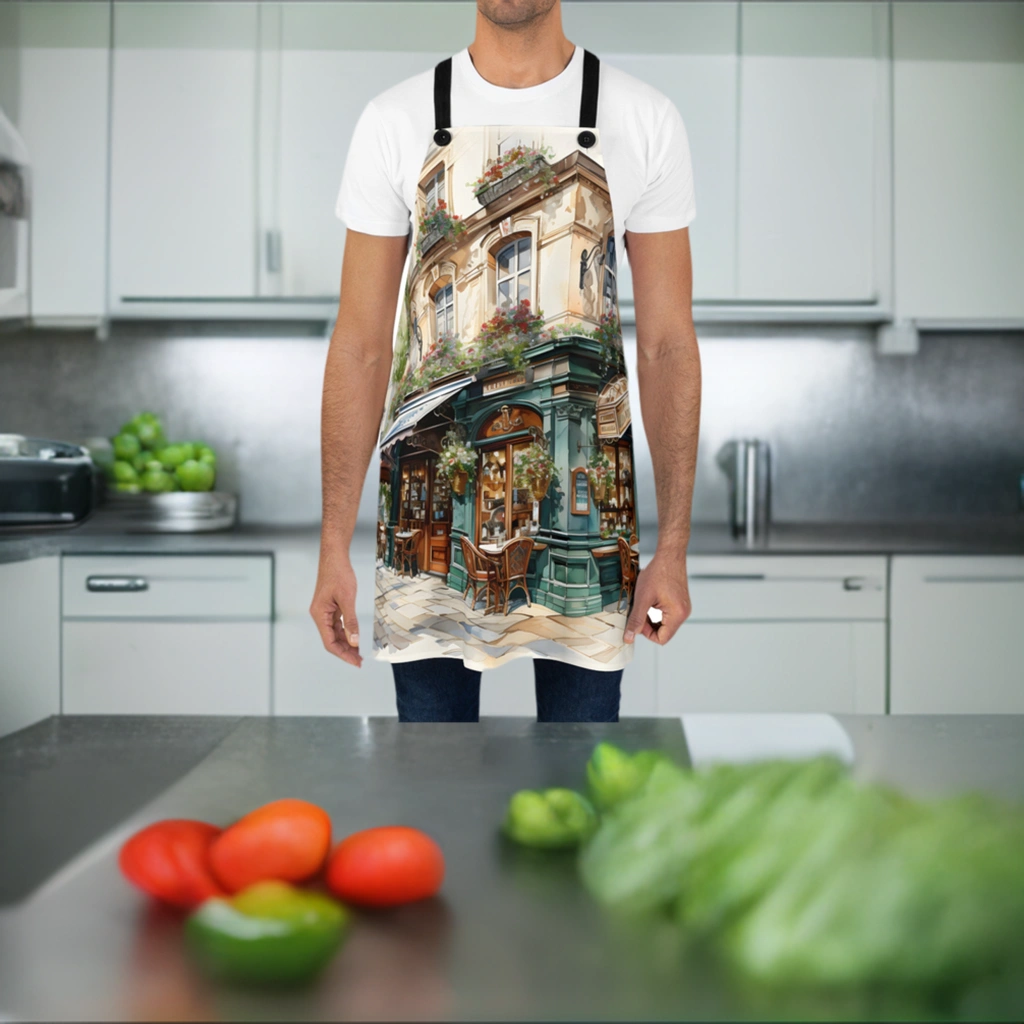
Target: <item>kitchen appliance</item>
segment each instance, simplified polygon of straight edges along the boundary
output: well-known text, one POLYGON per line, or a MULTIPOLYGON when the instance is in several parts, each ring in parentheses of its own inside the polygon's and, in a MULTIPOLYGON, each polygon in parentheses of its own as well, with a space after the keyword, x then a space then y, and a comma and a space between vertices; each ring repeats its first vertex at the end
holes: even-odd
POLYGON ((85 519, 93 510, 96 504, 98 482, 90 455, 85 448, 65 442, 31 438, 10 434, 0 434, 0 527, 17 527, 47 525, 74 525, 85 519))
POLYGON ((29 231, 28 208, 28 153, 23 141, 12 123, 0 108, 0 320, 26 318, 29 312, 29 231))
POLYGON ((747 544, 752 544, 765 537, 770 519, 770 479, 771 473, 770 448, 767 442, 757 439, 738 439, 727 442, 719 451, 716 460, 729 480, 730 526, 734 537, 744 537, 747 544))

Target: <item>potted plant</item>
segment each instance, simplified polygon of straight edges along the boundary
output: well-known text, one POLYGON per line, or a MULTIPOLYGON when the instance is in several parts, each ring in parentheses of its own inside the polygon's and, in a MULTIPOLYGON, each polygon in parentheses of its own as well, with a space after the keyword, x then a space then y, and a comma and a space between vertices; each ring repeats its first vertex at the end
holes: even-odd
POLYGON ((592 450, 587 469, 587 475, 596 503, 604 500, 609 486, 613 481, 613 467, 611 461, 602 448, 597 447, 592 450))
POLYGON ((392 489, 390 483, 386 481, 381 481, 379 487, 379 507, 381 514, 381 518, 386 521, 390 516, 392 496, 392 489))
POLYGON ((459 216, 449 213, 445 200, 438 200, 435 206, 422 214, 418 224, 417 245, 420 255, 424 254, 443 237, 455 238, 465 231, 466 227, 459 216))
POLYGON ((545 444, 535 441, 528 446, 515 451, 513 459, 514 482, 516 487, 528 487, 531 491, 534 499, 539 501, 546 495, 555 471, 554 460, 545 444))
POLYGON ((438 474, 449 481, 453 492, 461 496, 465 493, 467 482, 475 476, 476 462, 476 455, 472 447, 459 437, 453 430, 449 430, 442 442, 442 450, 437 459, 436 470, 438 474))
POLYGON ((550 147, 534 147, 518 145, 488 162, 482 174, 473 182, 467 183, 480 203, 485 206, 511 191, 519 185, 538 177, 544 186, 554 183, 558 180, 548 161, 553 159, 554 153, 550 147))

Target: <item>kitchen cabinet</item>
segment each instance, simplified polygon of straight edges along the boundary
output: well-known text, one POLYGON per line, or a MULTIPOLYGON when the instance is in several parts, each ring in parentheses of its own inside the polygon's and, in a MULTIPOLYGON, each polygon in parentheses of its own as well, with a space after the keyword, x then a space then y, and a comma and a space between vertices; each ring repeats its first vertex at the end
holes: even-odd
POLYGON ((62 567, 63 712, 69 714, 269 714, 271 709, 271 556, 158 555, 65 555, 62 567))
POLYGON ((59 557, 51 556, 0 565, 0 737, 60 712, 60 586, 59 557))
POLYGON ((744 2, 741 10, 737 191, 738 213, 736 298, 743 300, 830 303, 879 303, 882 279, 888 279, 888 129, 887 4, 867 2, 832 3, 744 2))
POLYGON ((111 135, 110 304, 114 315, 143 315, 163 302, 202 301, 208 315, 216 315, 216 301, 256 298, 259 250, 256 214, 258 172, 257 149, 258 11, 257 4, 125 2, 114 5, 111 135))
POLYGON ((352 24, 353 12, 348 4, 282 4, 280 28, 278 136, 273 145, 278 178, 279 205, 275 217, 279 234, 280 294, 286 298, 337 301, 345 228, 335 215, 335 203, 352 132, 367 101, 403 79, 430 68, 450 52, 407 52, 390 48, 396 41, 380 39, 381 49, 357 49, 352 24))
POLYGON ((886 560, 882 557, 693 557, 688 561, 693 614, 667 648, 661 649, 657 674, 657 711, 662 715, 689 712, 769 711, 774 712, 884 713, 886 683, 886 560))
POLYGON ((931 713, 940 714, 1024 714, 1024 556, 977 557, 973 556, 897 556, 892 559, 891 648, 891 712, 895 714, 931 713))
POLYGON ((17 125, 28 149, 31 163, 30 317, 36 324, 65 326, 97 323, 106 313, 106 264, 110 3, 87 2, 21 3, 19 7, 19 108, 16 114, 17 125))
POLYGON ((363 664, 358 669, 343 662, 325 650, 309 611, 316 583, 319 551, 317 541, 279 547, 275 556, 274 688, 274 714, 282 715, 396 715, 392 670, 390 664, 374 659, 372 652, 374 576, 374 551, 353 545, 352 562, 357 575, 357 613, 362 639, 363 664))
MULTIPOLYGON (((690 227, 693 262, 693 294, 695 300, 728 300, 736 298, 736 152, 738 133, 737 110, 737 2, 650 6, 647 10, 619 13, 618 31, 610 31, 599 52, 602 60, 650 84, 673 101, 684 120, 691 152, 698 214, 690 227), (634 51, 623 53, 622 17, 660 20, 634 51), (683 52, 653 52, 664 41, 683 52)), ((633 294, 627 258, 619 275, 621 304, 632 304, 633 294)), ((599 19, 602 5, 583 5, 599 19)), ((587 37, 595 30, 588 20, 587 37)))
POLYGON ((1024 8, 1022 3, 972 2, 895 4, 893 8, 894 80, 896 310, 901 318, 950 323, 1024 322, 1024 190, 1020 183, 1024 160, 1024 8))

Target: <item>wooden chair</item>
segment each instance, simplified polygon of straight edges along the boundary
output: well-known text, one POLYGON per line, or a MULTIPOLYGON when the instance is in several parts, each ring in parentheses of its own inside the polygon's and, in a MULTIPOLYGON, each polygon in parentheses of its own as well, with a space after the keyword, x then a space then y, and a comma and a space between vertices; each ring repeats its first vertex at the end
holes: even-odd
POLYGON ((525 592, 528 607, 531 603, 527 579, 530 556, 535 542, 534 537, 520 537, 507 542, 500 553, 500 566, 496 583, 498 599, 502 602, 502 614, 507 614, 508 601, 512 591, 518 587, 525 592))
POLYGON ((473 591, 471 607, 475 609, 478 598, 478 592, 481 587, 485 590, 485 615, 491 610, 490 595, 496 591, 497 573, 496 563, 471 542, 467 536, 461 536, 461 542, 463 557, 467 574, 467 585, 463 594, 465 600, 471 587, 473 591))
POLYGON ((409 570, 408 574, 412 576, 418 575, 418 551, 422 530, 418 529, 413 531, 409 537, 396 539, 398 546, 396 554, 396 559, 400 567, 400 575, 406 575, 406 570, 409 570))
POLYGON ((617 611, 620 607, 624 593, 627 600, 627 612, 630 605, 639 570, 638 563, 638 557, 632 550, 629 542, 625 537, 619 536, 618 541, 621 575, 621 583, 619 597, 617 603, 617 611))

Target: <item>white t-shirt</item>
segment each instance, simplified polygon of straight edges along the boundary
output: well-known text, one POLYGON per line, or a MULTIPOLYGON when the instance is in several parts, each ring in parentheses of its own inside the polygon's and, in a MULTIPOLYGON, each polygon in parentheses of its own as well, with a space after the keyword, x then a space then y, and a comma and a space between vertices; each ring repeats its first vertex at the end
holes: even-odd
MULTIPOLYGON (((673 103, 658 90, 603 61, 600 68, 597 131, 614 213, 618 252, 624 252, 622 232, 656 232, 676 230, 688 226, 696 214, 689 144, 683 120, 673 103)), ((356 125, 346 160, 335 213, 351 229, 368 234, 402 236, 409 232, 423 160, 434 131, 432 68, 389 88, 367 104, 356 125)), ((452 127, 499 124, 509 125, 574 126, 579 123, 584 48, 577 46, 568 65, 555 77, 538 85, 520 89, 499 87, 480 77, 466 48, 453 56, 451 96, 452 127)))

